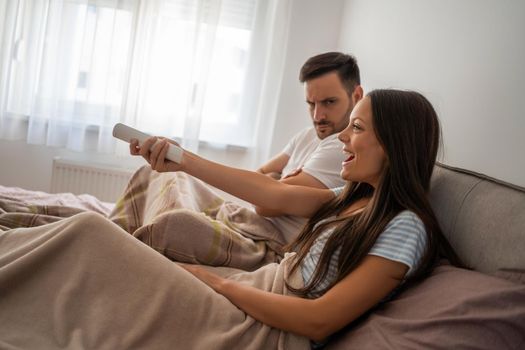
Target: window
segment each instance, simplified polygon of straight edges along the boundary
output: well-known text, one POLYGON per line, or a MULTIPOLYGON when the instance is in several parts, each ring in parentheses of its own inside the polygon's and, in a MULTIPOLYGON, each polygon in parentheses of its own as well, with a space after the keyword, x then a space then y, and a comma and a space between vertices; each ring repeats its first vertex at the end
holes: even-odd
MULTIPOLYGON (((0 69, 0 97, 7 101, 0 111, 0 118, 25 116, 30 119, 28 140, 35 136, 34 142, 63 146, 78 142, 79 135, 94 126, 100 129, 100 139, 106 137, 115 122, 125 122, 148 132, 189 140, 249 147, 253 145, 257 113, 249 113, 258 102, 251 95, 258 93, 251 88, 259 83, 248 77, 250 71, 263 70, 264 66, 257 66, 253 42, 254 30, 264 30, 264 16, 268 16, 269 1, 245 0, 89 0, 36 1, 20 0, 11 2, 0 9, 0 18, 5 19, 0 34, 5 39, 2 43, 2 65, 0 69)), ((109 138, 103 148, 108 151, 109 138)))

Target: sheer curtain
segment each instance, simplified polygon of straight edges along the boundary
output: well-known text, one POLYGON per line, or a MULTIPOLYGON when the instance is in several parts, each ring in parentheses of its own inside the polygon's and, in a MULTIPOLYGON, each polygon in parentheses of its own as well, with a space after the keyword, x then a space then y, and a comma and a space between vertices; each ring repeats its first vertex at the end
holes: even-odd
POLYGON ((257 157, 267 156, 283 68, 291 0, 24 0, 0 1, 0 137, 10 139, 26 138, 28 143, 64 147, 79 151, 89 150, 106 153, 125 152, 125 145, 118 145, 110 134, 115 122, 124 122, 147 132, 177 138, 184 146, 196 151, 202 142, 253 148, 257 157))

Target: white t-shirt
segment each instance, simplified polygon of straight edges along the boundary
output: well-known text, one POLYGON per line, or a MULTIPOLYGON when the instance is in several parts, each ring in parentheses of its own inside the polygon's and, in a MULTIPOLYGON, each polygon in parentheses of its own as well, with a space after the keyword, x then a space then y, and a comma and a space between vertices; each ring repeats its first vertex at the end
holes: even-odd
MULTIPOLYGON (((295 135, 282 151, 291 157, 282 172, 283 176, 299 168, 304 172, 314 177, 321 182, 328 188, 333 188, 344 186, 345 182, 340 176, 341 165, 345 158, 345 154, 342 151, 343 144, 337 138, 337 134, 331 135, 322 140, 318 138, 315 130, 312 126, 295 135)), ((283 216, 267 218, 282 232, 287 242, 291 242, 298 234, 306 222, 305 218, 294 216, 283 215, 283 216)))
POLYGON ((310 126, 294 136, 282 151, 291 157, 282 172, 283 176, 299 168, 304 172, 312 176, 321 182, 328 188, 336 188, 344 185, 345 181, 340 177, 341 165, 346 156, 342 153, 343 145, 337 138, 337 134, 330 135, 323 140, 319 139, 314 128, 310 126))

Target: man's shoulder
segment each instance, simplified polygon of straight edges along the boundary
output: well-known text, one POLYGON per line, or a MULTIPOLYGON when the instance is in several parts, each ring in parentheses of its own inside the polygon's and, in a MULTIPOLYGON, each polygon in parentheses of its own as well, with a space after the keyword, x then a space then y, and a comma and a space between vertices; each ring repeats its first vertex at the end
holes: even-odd
POLYGON ((310 127, 303 128, 303 129, 296 133, 293 137, 295 139, 309 139, 307 140, 317 139, 317 135, 315 129, 315 128, 310 126, 310 127))
POLYGON ((303 129, 294 135, 287 146, 297 150, 311 149, 318 146, 320 140, 318 138, 314 128, 313 127, 309 127, 303 129))
POLYGON ((341 143, 338 138, 339 131, 328 136, 321 140, 320 141, 321 144, 330 143, 341 143))

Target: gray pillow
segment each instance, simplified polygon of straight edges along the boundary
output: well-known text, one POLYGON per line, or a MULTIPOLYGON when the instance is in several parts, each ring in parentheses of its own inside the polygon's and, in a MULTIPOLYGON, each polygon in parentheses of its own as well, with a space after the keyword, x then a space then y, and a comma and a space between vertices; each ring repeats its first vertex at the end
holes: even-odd
POLYGON ((328 344, 327 349, 484 349, 525 349, 525 285, 473 271, 457 268, 447 264, 436 268, 428 278, 408 288, 391 301, 382 305, 361 320, 339 334, 328 344))

